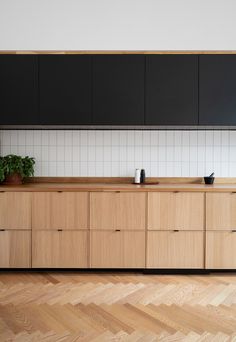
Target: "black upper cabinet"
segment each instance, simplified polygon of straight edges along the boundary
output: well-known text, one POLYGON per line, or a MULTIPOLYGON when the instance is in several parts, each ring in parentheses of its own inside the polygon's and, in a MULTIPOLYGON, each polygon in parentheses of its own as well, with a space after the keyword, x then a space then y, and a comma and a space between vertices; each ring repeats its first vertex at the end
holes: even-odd
POLYGON ((110 55, 9 55, 0 55, 0 125, 28 126, 35 125, 90 125, 131 126, 145 125, 182 126, 190 125, 198 127, 209 125, 230 126, 236 125, 236 55, 110 55))
POLYGON ((38 124, 39 120, 37 108, 37 56, 21 55, 0 55, 0 125, 31 125, 38 124))
POLYGON ((97 55, 93 57, 93 123, 99 125, 144 125, 144 91, 145 57, 140 55, 97 55))
POLYGON ((42 124, 53 125, 76 125, 91 124, 91 116, 92 86, 91 63, 91 56, 85 55, 41 55, 39 58, 39 78, 40 100, 40 118, 42 124))
POLYGON ((153 55, 146 57, 146 117, 145 124, 150 125, 198 125, 198 56, 194 55, 153 55))
POLYGON ((236 55, 203 55, 205 56, 200 56, 199 65, 200 70, 199 79, 199 125, 236 125, 236 55))

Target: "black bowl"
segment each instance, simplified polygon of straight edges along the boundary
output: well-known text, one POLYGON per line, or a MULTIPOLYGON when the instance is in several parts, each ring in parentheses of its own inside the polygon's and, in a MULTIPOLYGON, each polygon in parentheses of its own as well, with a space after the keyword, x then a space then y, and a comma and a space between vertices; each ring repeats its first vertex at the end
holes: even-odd
POLYGON ((213 184, 214 182, 215 177, 204 177, 205 184, 213 184))

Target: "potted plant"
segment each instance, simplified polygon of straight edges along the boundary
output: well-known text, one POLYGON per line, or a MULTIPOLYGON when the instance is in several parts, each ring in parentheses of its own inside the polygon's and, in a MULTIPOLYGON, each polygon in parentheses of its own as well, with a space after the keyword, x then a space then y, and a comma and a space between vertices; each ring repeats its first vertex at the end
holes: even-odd
POLYGON ((3 184, 22 184, 23 180, 25 177, 29 177, 34 175, 34 169, 35 159, 27 156, 23 157, 15 155, 6 155, 8 156, 0 157, 0 182, 3 182, 3 184))

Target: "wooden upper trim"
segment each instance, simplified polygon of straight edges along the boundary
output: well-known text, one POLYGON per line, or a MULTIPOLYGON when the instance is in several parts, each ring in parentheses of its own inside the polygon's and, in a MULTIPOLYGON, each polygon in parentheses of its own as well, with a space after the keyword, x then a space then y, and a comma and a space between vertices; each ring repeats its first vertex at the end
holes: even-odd
POLYGON ((166 54, 198 54, 202 55, 207 54, 236 54, 236 50, 180 50, 167 50, 163 51, 159 50, 126 50, 128 51, 122 50, 68 50, 64 51, 58 50, 7 50, 2 50, 1 49, 0 54, 54 54, 108 54, 160 54, 158 55, 166 54))

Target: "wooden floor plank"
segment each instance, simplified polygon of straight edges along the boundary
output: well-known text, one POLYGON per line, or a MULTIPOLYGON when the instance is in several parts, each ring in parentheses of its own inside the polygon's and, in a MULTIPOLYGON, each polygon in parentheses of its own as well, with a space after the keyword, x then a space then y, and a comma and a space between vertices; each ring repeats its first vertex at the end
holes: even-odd
POLYGON ((135 272, 64 272, 60 271, 50 272, 17 272, 1 271, 0 276, 0 341, 36 342, 71 341, 94 342, 114 341, 143 342, 154 341, 173 342, 171 341, 202 342, 214 341, 218 342, 236 341, 236 275, 231 273, 203 275, 146 275, 135 272))

